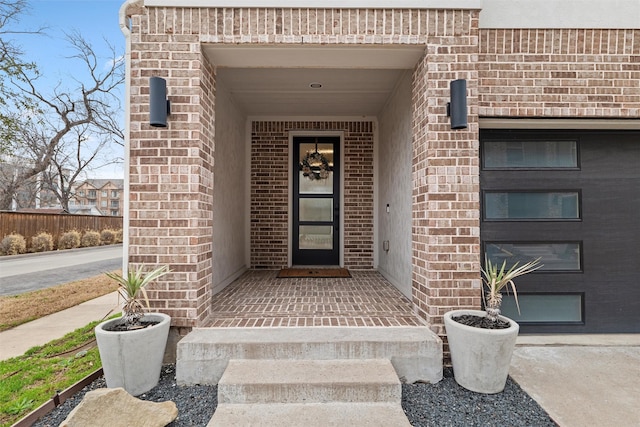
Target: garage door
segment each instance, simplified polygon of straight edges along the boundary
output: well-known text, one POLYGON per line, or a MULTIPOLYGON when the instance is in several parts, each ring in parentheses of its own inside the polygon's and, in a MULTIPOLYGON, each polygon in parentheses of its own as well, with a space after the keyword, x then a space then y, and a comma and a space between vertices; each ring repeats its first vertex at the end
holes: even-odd
POLYGON ((544 267, 538 271, 517 279, 520 315, 511 296, 503 303, 503 313, 519 322, 523 333, 589 333, 640 332, 640 131, 588 131, 482 130, 481 135, 481 235, 483 254, 497 262, 524 262, 541 256, 544 267))

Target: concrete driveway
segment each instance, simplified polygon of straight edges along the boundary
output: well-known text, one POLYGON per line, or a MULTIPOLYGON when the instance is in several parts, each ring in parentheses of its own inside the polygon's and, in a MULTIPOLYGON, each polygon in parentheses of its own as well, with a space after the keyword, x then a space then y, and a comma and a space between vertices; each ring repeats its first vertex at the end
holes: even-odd
POLYGON ((123 248, 122 244, 60 251, 0 257, 0 295, 14 295, 45 288, 101 274, 106 271, 118 270, 122 267, 123 248))
POLYGON ((615 426, 620 427, 640 426, 640 334, 621 334, 617 335, 582 335, 520 336, 511 363, 510 375, 526 392, 540 404, 561 427, 615 426))

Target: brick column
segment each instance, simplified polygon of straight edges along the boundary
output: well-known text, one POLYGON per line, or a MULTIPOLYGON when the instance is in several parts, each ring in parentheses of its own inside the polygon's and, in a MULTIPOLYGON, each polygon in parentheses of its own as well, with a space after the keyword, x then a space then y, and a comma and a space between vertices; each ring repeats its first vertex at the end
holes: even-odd
POLYGON ((146 14, 132 16, 131 104, 130 155, 130 185, 129 262, 134 266, 144 264, 151 266, 169 265, 173 272, 159 280, 148 293, 152 307, 172 316, 172 327, 191 327, 203 325, 209 314, 211 294, 213 178, 215 77, 213 69, 202 55, 198 36, 186 31, 182 34, 174 34, 172 17, 160 9, 149 9, 146 14), (171 112, 167 128, 152 128, 149 124, 149 76, 158 76, 166 79, 168 96, 171 102, 171 112))
POLYGON ((434 332, 444 336, 443 313, 456 308, 478 308, 481 301, 479 215, 479 174, 477 96, 478 11, 449 12, 448 19, 437 35, 430 36, 424 56, 413 74, 413 221, 413 269, 412 274, 413 300, 419 315, 427 320, 434 332), (467 95, 470 126, 465 130, 451 130, 450 121, 446 114, 446 105, 450 98, 449 82, 461 78, 467 79, 467 95))

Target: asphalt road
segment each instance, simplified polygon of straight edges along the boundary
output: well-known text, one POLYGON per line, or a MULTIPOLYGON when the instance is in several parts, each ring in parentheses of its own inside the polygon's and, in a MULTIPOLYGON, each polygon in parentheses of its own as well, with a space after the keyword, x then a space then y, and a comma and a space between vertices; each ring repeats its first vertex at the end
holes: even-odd
POLYGON ((0 295, 14 295, 45 288, 98 275, 106 271, 116 270, 122 268, 122 245, 112 245, 108 246, 60 251, 4 257, 0 257, 0 295))

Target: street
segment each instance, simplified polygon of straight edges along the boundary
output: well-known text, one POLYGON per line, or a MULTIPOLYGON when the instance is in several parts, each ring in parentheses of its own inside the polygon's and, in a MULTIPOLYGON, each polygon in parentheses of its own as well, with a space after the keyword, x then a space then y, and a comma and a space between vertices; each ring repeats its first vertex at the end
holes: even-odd
POLYGON ((116 270, 122 268, 122 245, 116 245, 32 254, 4 257, 0 257, 0 295, 14 295, 54 286, 81 279, 98 275, 104 272, 116 270))

